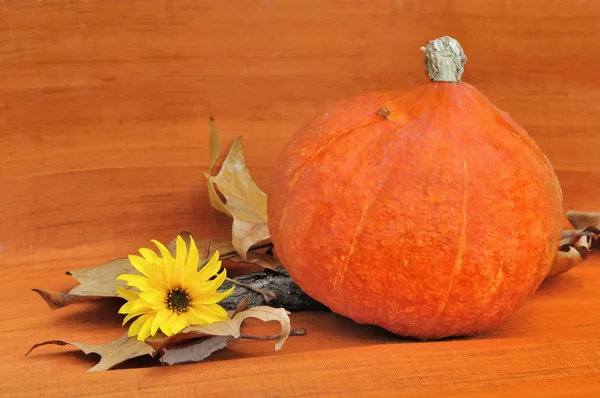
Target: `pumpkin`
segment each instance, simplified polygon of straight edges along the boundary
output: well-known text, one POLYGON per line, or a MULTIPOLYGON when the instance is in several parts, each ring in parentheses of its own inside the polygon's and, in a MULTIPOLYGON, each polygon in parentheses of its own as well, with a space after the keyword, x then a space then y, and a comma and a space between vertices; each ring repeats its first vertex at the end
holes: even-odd
POLYGON ((472 335, 493 329, 516 310, 538 287, 548 272, 559 243, 562 220, 562 193, 557 177, 548 159, 525 130, 495 106, 477 89, 461 80, 466 57, 458 41, 446 36, 429 42, 425 48, 425 68, 431 81, 402 92, 371 93, 340 101, 306 123, 285 146, 276 163, 268 198, 268 225, 277 253, 291 276, 302 290, 337 313, 360 323, 380 326, 396 334, 422 339, 472 335))

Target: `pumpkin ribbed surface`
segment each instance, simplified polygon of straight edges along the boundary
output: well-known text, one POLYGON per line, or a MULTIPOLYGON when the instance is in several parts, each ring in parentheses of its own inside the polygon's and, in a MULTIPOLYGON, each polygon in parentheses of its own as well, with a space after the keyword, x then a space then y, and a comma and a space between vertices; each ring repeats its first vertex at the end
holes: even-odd
POLYGON ((562 201, 560 185, 548 160, 526 132, 475 88, 465 83, 431 82, 402 93, 373 93, 341 101, 310 121, 295 134, 278 159, 268 198, 269 229, 278 254, 292 277, 305 292, 337 313, 361 323, 377 325, 401 335, 427 339, 458 335, 469 335, 493 328, 518 308, 546 276, 556 251, 561 229, 562 201))

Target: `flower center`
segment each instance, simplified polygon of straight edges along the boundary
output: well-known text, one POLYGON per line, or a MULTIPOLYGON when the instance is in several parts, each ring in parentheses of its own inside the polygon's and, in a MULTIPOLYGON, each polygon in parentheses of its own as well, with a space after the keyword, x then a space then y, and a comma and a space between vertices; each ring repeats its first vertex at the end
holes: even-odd
POLYGON ((190 307, 190 297, 186 291, 182 288, 178 288, 171 290, 167 293, 166 302, 168 308, 177 313, 182 313, 187 311, 190 307))

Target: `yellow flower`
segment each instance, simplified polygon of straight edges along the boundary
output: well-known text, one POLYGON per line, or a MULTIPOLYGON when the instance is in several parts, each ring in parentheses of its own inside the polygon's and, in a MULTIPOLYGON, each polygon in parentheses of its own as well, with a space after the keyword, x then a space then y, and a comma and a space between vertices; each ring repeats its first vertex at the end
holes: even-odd
POLYGON ((185 241, 178 235, 176 242, 176 255, 174 259, 166 246, 152 239, 163 257, 159 257, 152 249, 143 248, 139 250, 142 257, 130 254, 129 259, 135 268, 142 275, 126 274, 121 275, 116 279, 126 281, 129 286, 135 288, 135 291, 117 287, 117 292, 128 301, 119 310, 119 314, 126 314, 123 325, 131 319, 138 317, 130 326, 127 334, 131 337, 137 335, 138 340, 143 341, 150 336, 154 336, 159 329, 167 336, 177 333, 189 325, 203 325, 230 319, 227 312, 217 303, 230 295, 233 291, 234 287, 223 293, 216 293, 217 289, 222 285, 226 277, 225 269, 213 279, 209 279, 219 272, 221 265, 218 251, 198 272, 199 253, 194 241, 190 236, 190 247, 188 252, 185 241))

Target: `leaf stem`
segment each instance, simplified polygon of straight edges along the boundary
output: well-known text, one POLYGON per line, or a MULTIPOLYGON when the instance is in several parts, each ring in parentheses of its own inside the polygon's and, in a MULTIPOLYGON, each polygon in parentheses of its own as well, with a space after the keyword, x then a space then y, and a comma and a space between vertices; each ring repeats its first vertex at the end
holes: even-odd
POLYGON ((253 287, 252 286, 227 277, 226 276, 226 280, 234 284, 245 288, 260 294, 263 296, 267 304, 276 298, 276 294, 273 291, 269 290, 264 290, 253 287))
MULTIPOLYGON (((254 340, 276 340, 281 338, 280 334, 275 335, 261 336, 254 336, 241 334, 239 338, 249 339, 254 340)), ((304 328, 295 328, 290 331, 289 337, 290 336, 301 336, 306 335, 307 330, 304 328)))

